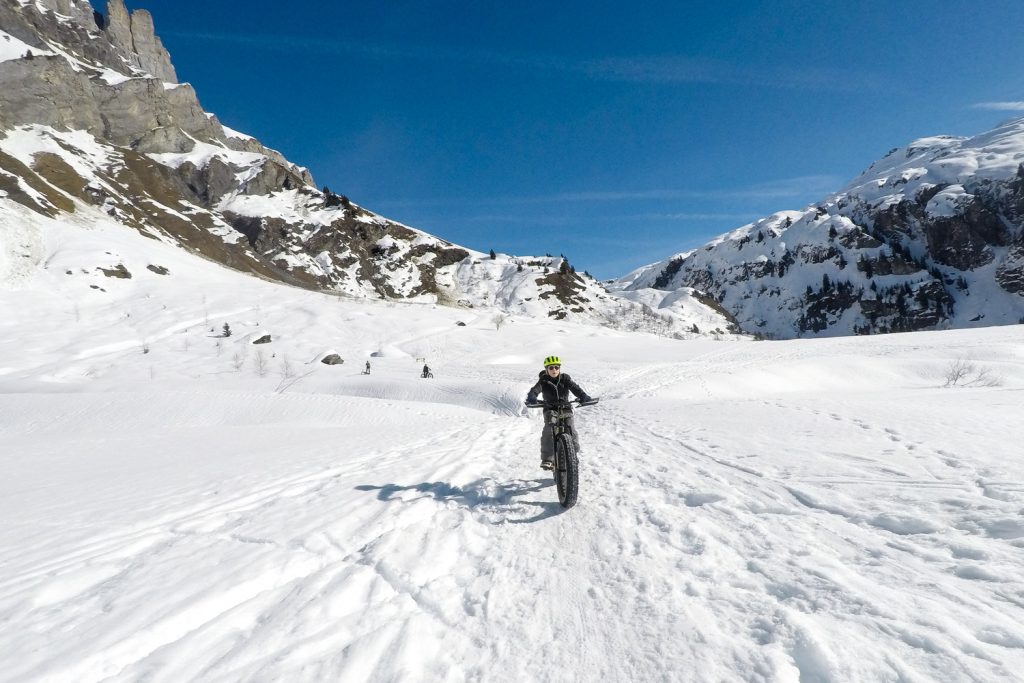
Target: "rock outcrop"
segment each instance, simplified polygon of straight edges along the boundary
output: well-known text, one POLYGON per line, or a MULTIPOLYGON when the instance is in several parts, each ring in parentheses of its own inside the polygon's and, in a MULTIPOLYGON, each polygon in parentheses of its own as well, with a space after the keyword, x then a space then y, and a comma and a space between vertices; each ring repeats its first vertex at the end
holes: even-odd
POLYGON ((108 0, 107 5, 108 16, 104 29, 110 37, 111 43, 123 52, 128 62, 137 68, 165 82, 177 84, 177 78, 168 53, 155 33, 152 17, 148 11, 141 9, 136 10, 129 15, 122 0, 108 0))
MULTIPOLYGON (((0 61, 0 130, 33 123, 61 130, 83 130, 114 145, 138 148, 151 153, 180 151, 188 138, 226 147, 264 154, 282 166, 289 165, 277 152, 265 148, 250 137, 243 140, 229 134, 214 117, 204 112, 191 85, 178 83, 170 58, 154 31, 151 14, 141 9, 129 14, 122 0, 108 0, 108 17, 96 16, 87 0, 48 0, 36 3, 0 3, 0 29, 26 43, 34 51, 30 58, 0 61)), ((314 183, 306 171, 298 171, 310 187, 314 183)))

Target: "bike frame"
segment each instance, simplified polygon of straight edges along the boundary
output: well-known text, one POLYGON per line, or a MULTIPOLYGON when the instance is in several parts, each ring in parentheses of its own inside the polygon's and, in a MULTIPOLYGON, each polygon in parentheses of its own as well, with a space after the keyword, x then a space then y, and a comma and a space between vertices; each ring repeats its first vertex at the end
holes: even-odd
POLYGON ((544 408, 549 411, 549 422, 552 426, 552 434, 553 440, 563 433, 572 434, 575 429, 569 424, 569 420, 574 414, 571 407, 574 403, 578 403, 578 401, 570 402, 559 402, 552 405, 553 406, 544 408))
POLYGON ((585 406, 597 404, 598 398, 589 402, 584 402, 578 399, 569 401, 540 402, 532 404, 527 404, 527 408, 543 408, 545 411, 549 411, 548 421, 552 426, 552 437, 555 438, 560 435, 565 433, 572 434, 575 429, 569 425, 568 419, 574 416, 573 406, 585 406))

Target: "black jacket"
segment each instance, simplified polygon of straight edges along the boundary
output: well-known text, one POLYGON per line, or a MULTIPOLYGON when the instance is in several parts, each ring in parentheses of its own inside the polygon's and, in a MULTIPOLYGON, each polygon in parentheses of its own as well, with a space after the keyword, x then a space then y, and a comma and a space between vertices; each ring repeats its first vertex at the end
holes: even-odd
POLYGON ((587 394, 568 374, 560 373, 557 379, 552 380, 546 371, 540 371, 538 382, 531 388, 527 396, 526 403, 536 402, 538 394, 542 394, 544 402, 569 401, 569 391, 578 398, 584 401, 592 400, 587 394))

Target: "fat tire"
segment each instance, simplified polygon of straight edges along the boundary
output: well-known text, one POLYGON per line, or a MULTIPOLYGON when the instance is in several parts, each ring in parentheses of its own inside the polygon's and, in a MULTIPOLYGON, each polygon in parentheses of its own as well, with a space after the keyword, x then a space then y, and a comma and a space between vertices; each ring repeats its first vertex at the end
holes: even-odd
POLYGON ((578 480, 579 474, 578 457, 571 438, 568 434, 560 434, 557 439, 555 445, 554 471, 553 471, 560 504, 564 508, 568 509, 576 504, 578 495, 578 480))

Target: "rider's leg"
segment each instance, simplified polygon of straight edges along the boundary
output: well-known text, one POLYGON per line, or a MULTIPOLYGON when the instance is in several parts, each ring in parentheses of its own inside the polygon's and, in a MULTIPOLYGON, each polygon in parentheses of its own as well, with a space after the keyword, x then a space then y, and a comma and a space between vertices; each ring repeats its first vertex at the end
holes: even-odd
POLYGON ((553 461, 554 454, 553 435, 552 427, 547 418, 548 411, 544 411, 545 415, 545 424, 542 430, 541 437, 541 458, 542 462, 549 462, 553 461))

